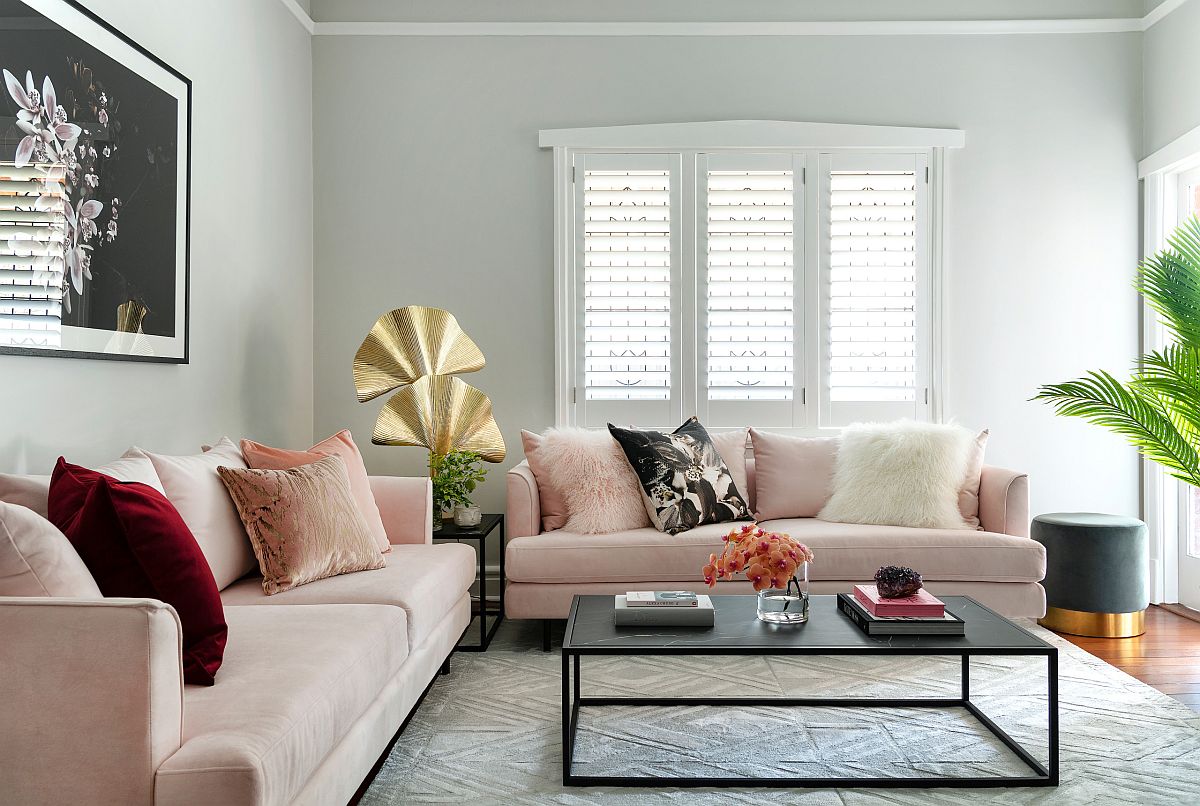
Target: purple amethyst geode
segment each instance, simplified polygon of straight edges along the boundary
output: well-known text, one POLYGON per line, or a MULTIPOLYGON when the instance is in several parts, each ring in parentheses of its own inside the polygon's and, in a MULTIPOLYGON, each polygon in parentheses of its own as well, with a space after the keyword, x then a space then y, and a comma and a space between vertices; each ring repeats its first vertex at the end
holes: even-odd
POLYGON ((884 566, 877 571, 874 577, 879 595, 883 598, 888 599, 904 597, 916 594, 923 586, 923 580, 920 574, 911 568, 894 566, 884 566))

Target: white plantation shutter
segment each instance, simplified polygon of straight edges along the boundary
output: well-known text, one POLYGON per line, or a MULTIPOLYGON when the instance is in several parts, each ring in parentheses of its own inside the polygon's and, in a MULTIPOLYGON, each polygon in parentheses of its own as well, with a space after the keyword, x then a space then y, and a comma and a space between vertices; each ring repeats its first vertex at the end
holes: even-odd
POLYGON ((934 329, 936 293, 932 238, 939 201, 940 152, 935 148, 759 148, 749 145, 742 148, 651 149, 643 153, 556 149, 557 200, 556 239, 557 423, 602 428, 606 422, 650 428, 673 428, 690 414, 717 430, 748 425, 815 434, 859 421, 936 418, 934 329))
POLYGON ((590 155, 576 163, 575 190, 577 201, 577 237, 582 258, 580 285, 582 316, 580 383, 585 425, 599 426, 608 421, 667 423, 677 415, 676 353, 674 347, 678 330, 678 310, 675 304, 679 237, 677 217, 678 201, 677 160, 667 155, 590 155))
POLYGON ((60 168, 16 167, 11 163, 0 163, 0 346, 61 346, 62 294, 65 282, 63 252, 65 235, 63 174, 60 168))
POLYGON ((926 159, 907 155, 836 155, 822 159, 821 269, 824 298, 822 374, 823 425, 836 426, 859 420, 888 420, 903 417, 926 419, 928 410, 927 319, 926 223, 926 159))
POLYGON ((701 210, 701 301, 703 305, 703 356, 705 419, 711 425, 793 425, 796 371, 797 277, 795 271, 797 248, 796 211, 801 208, 800 177, 794 162, 803 160, 789 155, 732 155, 704 154, 698 164, 701 210))

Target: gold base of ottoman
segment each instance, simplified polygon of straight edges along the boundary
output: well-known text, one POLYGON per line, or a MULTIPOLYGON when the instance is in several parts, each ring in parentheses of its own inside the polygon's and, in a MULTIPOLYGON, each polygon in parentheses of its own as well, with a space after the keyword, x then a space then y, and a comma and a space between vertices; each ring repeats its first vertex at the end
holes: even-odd
POLYGON ((1109 613, 1080 611, 1054 607, 1049 607, 1045 616, 1038 620, 1038 624, 1056 632, 1089 637, 1116 638, 1125 638, 1138 636, 1145 632, 1145 610, 1123 613, 1109 613))

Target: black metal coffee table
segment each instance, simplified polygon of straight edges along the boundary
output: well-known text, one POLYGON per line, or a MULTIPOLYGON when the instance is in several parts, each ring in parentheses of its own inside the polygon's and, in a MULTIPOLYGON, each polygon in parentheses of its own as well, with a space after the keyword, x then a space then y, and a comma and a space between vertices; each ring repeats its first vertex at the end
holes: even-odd
POLYGON ((948 610, 966 621, 965 637, 917 636, 872 637, 864 633, 836 609, 836 596, 812 596, 809 623, 794 627, 777 627, 757 620, 755 596, 713 596, 717 625, 710 629, 684 628, 616 628, 613 623, 613 596, 574 596, 562 648, 563 783, 576 786, 767 787, 883 787, 887 788, 1057 786, 1059 781, 1058 649, 968 597, 942 596, 948 610), (730 706, 814 706, 860 708, 964 708, 1030 768, 1030 775, 973 777, 859 777, 781 778, 577 775, 571 770, 581 708, 612 706, 670 706, 675 705, 730 706), (882 698, 580 697, 580 658, 601 655, 820 655, 949 656, 961 658, 961 689, 959 698, 886 699, 882 698), (1049 764, 1043 765, 970 700, 970 658, 974 656, 1041 656, 1047 660, 1049 764))

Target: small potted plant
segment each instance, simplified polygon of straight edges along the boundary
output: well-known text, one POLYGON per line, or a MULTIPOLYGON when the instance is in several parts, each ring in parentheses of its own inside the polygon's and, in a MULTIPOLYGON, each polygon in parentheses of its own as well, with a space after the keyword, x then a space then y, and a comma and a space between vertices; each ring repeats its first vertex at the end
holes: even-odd
POLYGON ((482 455, 468 451, 452 451, 445 454, 429 453, 429 467, 433 490, 434 530, 441 529, 444 513, 453 513, 456 522, 463 526, 477 525, 481 519, 479 508, 473 505, 470 496, 486 475, 482 455))
POLYGON ((812 549, 784 533, 767 531, 752 523, 732 531, 723 538, 725 546, 720 556, 712 554, 703 569, 703 580, 711 588, 721 579, 731 579, 736 573, 743 572, 758 594, 758 618, 769 623, 784 624, 799 624, 808 621, 809 601, 807 567, 815 559, 812 549))

